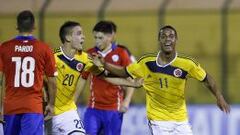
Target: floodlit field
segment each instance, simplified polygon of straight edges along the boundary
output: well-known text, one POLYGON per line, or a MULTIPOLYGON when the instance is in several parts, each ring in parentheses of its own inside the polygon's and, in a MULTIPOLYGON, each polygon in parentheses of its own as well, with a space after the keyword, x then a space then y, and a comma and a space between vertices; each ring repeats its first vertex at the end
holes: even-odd
MULTIPOLYGON (((177 46, 179 52, 192 56, 216 79, 219 87, 221 86, 221 42, 221 16, 219 11, 203 11, 205 12, 197 11, 172 11, 166 13, 165 23, 172 25, 177 29, 179 38, 177 46)), ((158 51, 157 41, 158 25, 158 20, 157 13, 148 11, 149 12, 140 11, 142 12, 131 12, 113 13, 107 14, 106 19, 114 21, 118 27, 117 41, 121 44, 126 45, 137 58, 146 53, 158 51)), ((239 103, 240 101, 239 94, 240 84, 238 79, 240 78, 240 57, 239 53, 240 37, 239 39, 240 31, 240 11, 231 11, 228 17, 228 54, 229 78, 228 84, 229 96, 232 103, 239 103)), ((47 14, 45 20, 45 34, 44 32, 45 41, 53 47, 57 47, 61 44, 58 35, 58 30, 62 23, 68 20, 74 20, 80 22, 84 29, 85 37, 86 35, 85 49, 93 46, 93 39, 91 31, 94 24, 96 23, 97 19, 96 15, 90 14, 68 14, 47 14)), ((214 99, 207 90, 207 89, 196 81, 190 79, 188 82, 186 97, 190 103, 214 103, 214 99)), ((1 19, 0 24, 0 43, 15 36, 17 33, 16 28, 15 15, 0 15, 1 19)), ((137 90, 134 95, 133 103, 145 103, 144 99, 145 95, 143 90, 137 90)), ((35 33, 38 36, 39 29, 37 25, 35 33)), ((83 102, 87 101, 85 96, 83 102)))

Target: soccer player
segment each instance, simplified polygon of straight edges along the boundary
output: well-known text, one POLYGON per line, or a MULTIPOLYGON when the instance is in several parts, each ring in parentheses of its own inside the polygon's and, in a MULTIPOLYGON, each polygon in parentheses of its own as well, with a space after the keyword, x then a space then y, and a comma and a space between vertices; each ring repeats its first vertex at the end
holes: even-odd
MULTIPOLYGON (((2 87, 2 83, 3 75, 5 78, 5 86, 4 110, 4 119, 6 122, 4 126, 4 135, 43 135, 43 126, 44 122, 43 118, 42 101, 42 97, 43 75, 45 74, 47 77, 47 81, 49 89, 49 102, 46 108, 46 113, 51 116, 54 112, 53 107, 56 89, 56 75, 57 75, 53 53, 48 45, 38 40, 31 34, 34 29, 34 17, 31 11, 26 10, 19 13, 17 17, 17 28, 19 32, 19 35, 12 39, 3 43, 0 47, 0 84, 2 87)), ((0 92, 4 91, 2 88, 0 92)))
MULTIPOLYGON (((96 76, 91 74, 90 75, 86 73, 82 77, 86 79, 90 76, 91 82, 90 87, 91 95, 89 98, 89 103, 86 111, 84 115, 84 121, 86 133, 92 135, 96 135, 102 133, 106 135, 121 135, 121 129, 123 117, 123 113, 127 111, 133 94, 134 89, 126 87, 125 89, 120 86, 114 85, 106 81, 105 78, 96 76)), ((96 45, 88 50, 88 54, 98 53, 103 55, 104 59, 109 62, 116 65, 123 66, 128 66, 131 62, 130 56, 126 49, 113 42, 116 31, 116 27, 114 23, 110 21, 100 21, 95 25, 93 29, 93 33, 95 40, 96 45)), ((109 74, 106 70, 105 75, 108 76, 112 76, 112 74, 109 74)))
POLYGON ((68 21, 61 26, 59 34, 62 44, 61 46, 55 49, 54 54, 56 62, 58 74, 57 79, 57 90, 54 109, 55 109, 55 114, 46 126, 48 134, 55 135, 85 135, 85 131, 81 120, 78 114, 77 109, 75 102, 76 98, 76 93, 80 93, 78 87, 81 87, 81 82, 79 81, 79 77, 83 71, 87 71, 91 72, 96 75, 102 74, 103 70, 99 69, 92 62, 90 58, 89 60, 88 54, 82 51, 85 37, 83 33, 83 30, 81 26, 78 22, 68 21))
POLYGON ((131 64, 125 68, 114 65, 104 60, 103 58, 99 59, 100 56, 94 57, 93 60, 96 65, 105 67, 105 69, 119 76, 126 77, 130 76, 134 78, 143 78, 144 80, 143 86, 146 91, 146 103, 147 117, 149 121, 149 127, 153 135, 192 135, 192 131, 188 122, 188 119, 186 106, 184 93, 186 82, 188 78, 194 78, 204 83, 211 92, 215 96, 218 107, 224 112, 229 114, 230 108, 228 104, 225 100, 219 89, 218 89, 214 80, 200 65, 200 64, 191 58, 185 56, 177 53, 175 48, 176 44, 178 38, 176 30, 171 26, 168 25, 161 28, 158 35, 159 45, 160 49, 158 53, 154 54, 150 54, 146 55, 139 59, 137 63, 131 64))

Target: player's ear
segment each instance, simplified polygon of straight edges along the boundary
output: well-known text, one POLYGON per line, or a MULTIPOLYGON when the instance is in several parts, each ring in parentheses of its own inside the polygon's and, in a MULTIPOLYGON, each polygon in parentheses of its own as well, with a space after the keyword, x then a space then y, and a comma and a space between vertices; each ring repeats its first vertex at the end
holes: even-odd
POLYGON ((66 42, 70 42, 72 38, 71 35, 70 36, 69 34, 65 36, 65 38, 66 42))

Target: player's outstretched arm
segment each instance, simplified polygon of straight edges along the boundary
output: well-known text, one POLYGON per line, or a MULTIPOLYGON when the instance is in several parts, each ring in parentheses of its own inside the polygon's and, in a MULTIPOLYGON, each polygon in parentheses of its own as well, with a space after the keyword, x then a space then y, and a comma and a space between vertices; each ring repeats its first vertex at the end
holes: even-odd
POLYGON ((93 62, 96 66, 101 67, 103 67, 110 72, 120 77, 129 77, 129 76, 126 71, 125 68, 126 67, 123 67, 111 64, 112 63, 105 62, 104 58, 98 54, 94 54, 92 55, 93 61, 93 62))
POLYGON ((218 107, 224 112, 226 113, 230 113, 230 107, 229 105, 225 100, 222 94, 219 89, 218 89, 214 79, 207 73, 206 77, 204 81, 205 86, 207 87, 216 98, 218 107))
POLYGON ((54 114, 54 107, 56 92, 56 88, 57 90, 56 85, 56 77, 47 77, 48 92, 49 96, 49 101, 45 109, 45 110, 44 114, 48 116, 45 117, 45 120, 50 119, 54 114))
POLYGON ((109 82, 115 85, 118 85, 125 86, 138 88, 142 86, 143 82, 143 78, 131 79, 131 81, 125 78, 110 77, 105 77, 104 79, 109 82))

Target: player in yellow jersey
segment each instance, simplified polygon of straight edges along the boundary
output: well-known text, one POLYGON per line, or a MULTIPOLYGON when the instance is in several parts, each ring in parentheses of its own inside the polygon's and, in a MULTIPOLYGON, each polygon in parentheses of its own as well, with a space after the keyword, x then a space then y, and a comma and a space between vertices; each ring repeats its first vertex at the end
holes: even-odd
POLYGON ((78 97, 79 91, 79 87, 81 83, 79 79, 80 74, 84 71, 88 71, 93 73, 97 75, 104 71, 94 65, 91 60, 86 53, 82 51, 83 44, 85 36, 84 36, 82 28, 79 23, 70 21, 63 23, 60 29, 59 35, 63 44, 59 47, 55 49, 54 54, 56 62, 58 74, 57 81, 57 90, 54 108, 55 114, 52 119, 47 122, 46 126, 47 134, 56 135, 85 135, 85 132, 82 121, 79 116, 77 112, 77 107, 75 103, 76 99, 75 97, 78 97))
POLYGON ((94 57, 94 63, 98 66, 102 66, 109 71, 119 76, 124 77, 130 76, 134 78, 143 78, 144 80, 143 86, 146 91, 146 103, 147 117, 149 121, 149 127, 151 131, 152 135, 192 135, 192 131, 188 122, 188 118, 185 100, 184 92, 187 78, 193 78, 202 82, 206 85, 215 97, 217 101, 218 106, 223 112, 228 113, 230 112, 230 108, 220 91, 217 87, 214 80, 200 65, 200 64, 188 57, 178 54, 175 48, 176 43, 177 39, 177 33, 175 29, 171 26, 165 26, 160 29, 158 37, 160 48, 159 53, 146 55, 139 59, 137 63, 131 64, 125 68, 119 67, 111 64, 104 61, 104 59, 98 59, 102 56, 94 57))

